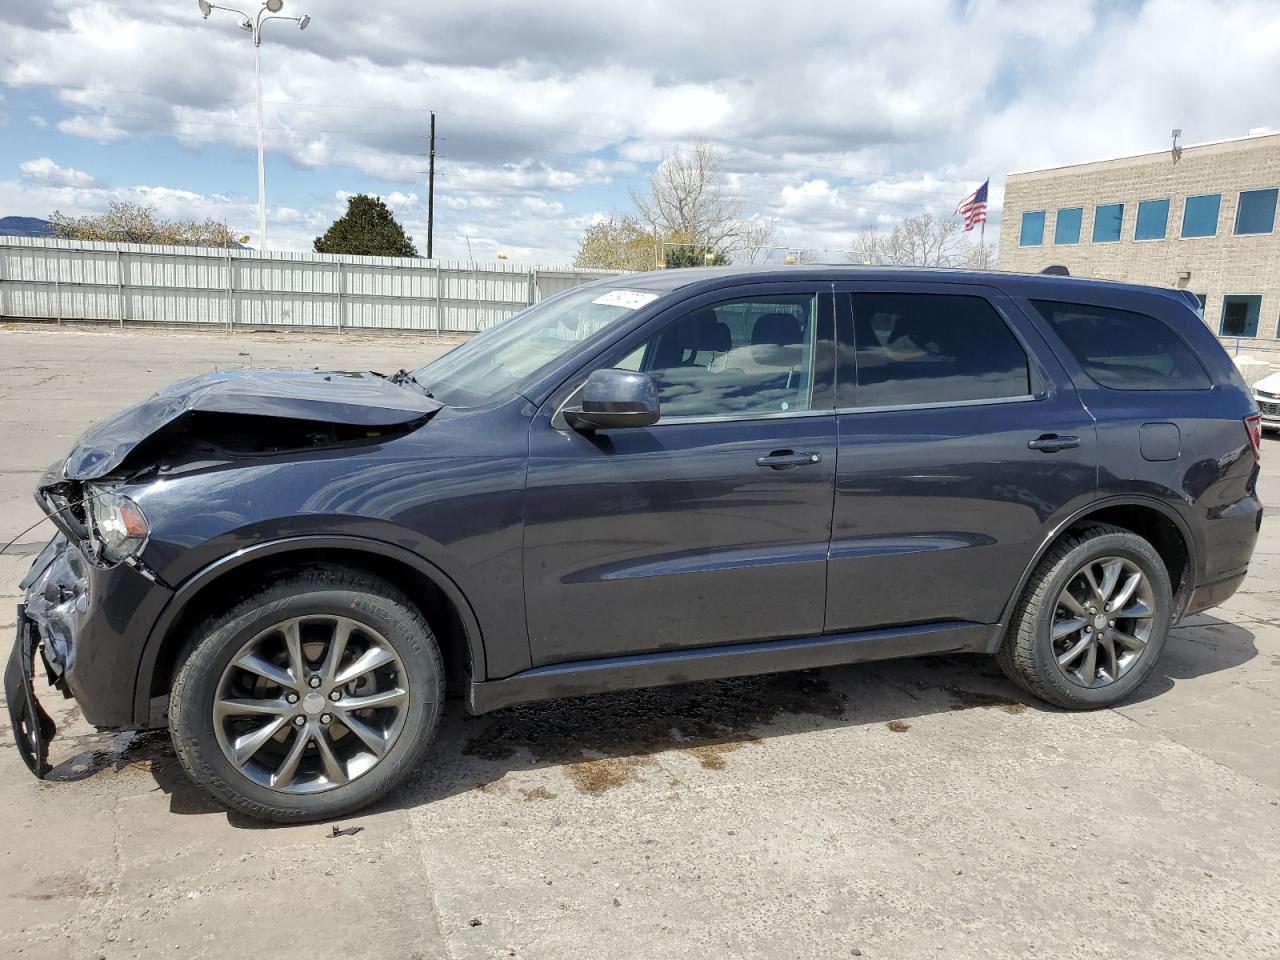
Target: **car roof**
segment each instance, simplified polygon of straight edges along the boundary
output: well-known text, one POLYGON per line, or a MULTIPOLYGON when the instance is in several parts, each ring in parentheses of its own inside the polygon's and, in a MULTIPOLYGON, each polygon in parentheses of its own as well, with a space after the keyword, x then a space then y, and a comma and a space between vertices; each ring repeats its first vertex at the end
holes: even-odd
POLYGON ((1033 274, 991 270, 881 266, 808 264, 804 265, 739 266, 666 269, 618 275, 596 281, 592 285, 655 291, 665 293, 697 284, 709 289, 732 283, 777 281, 781 279, 826 281, 857 280, 876 282, 921 282, 993 285, 1028 296, 1048 297, 1114 293, 1121 290, 1159 294, 1181 300, 1185 297, 1179 290, 1100 279, 1074 277, 1057 274, 1033 274))

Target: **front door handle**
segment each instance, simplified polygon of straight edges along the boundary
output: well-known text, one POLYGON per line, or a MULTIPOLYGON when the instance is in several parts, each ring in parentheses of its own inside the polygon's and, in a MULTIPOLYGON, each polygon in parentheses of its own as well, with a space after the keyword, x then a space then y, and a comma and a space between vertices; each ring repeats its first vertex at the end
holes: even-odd
POLYGON ((1053 434, 1046 434, 1027 442, 1028 448, 1048 453, 1079 447, 1081 442, 1079 437, 1053 434))
POLYGON ((755 461, 757 466, 781 470, 800 466, 818 464, 823 459, 819 452, 797 452, 789 450, 777 450, 768 455, 757 457, 755 461))

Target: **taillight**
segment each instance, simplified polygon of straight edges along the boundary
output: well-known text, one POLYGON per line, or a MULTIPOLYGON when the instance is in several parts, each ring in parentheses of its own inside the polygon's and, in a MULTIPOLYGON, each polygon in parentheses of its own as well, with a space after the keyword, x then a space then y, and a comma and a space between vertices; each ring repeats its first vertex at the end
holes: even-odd
POLYGON ((1256 456, 1260 461, 1261 449, 1262 419, 1261 414, 1254 414, 1245 417, 1244 422, 1250 443, 1256 456))

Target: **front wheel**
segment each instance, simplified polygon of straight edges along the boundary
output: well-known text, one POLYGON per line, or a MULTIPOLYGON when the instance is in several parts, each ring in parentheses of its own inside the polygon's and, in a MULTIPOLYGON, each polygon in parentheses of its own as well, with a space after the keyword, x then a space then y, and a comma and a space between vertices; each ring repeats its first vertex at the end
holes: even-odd
POLYGON ((340 816, 367 805, 394 787, 421 759, 433 737, 444 696, 442 661, 433 635, 414 606, 394 587, 361 571, 315 567, 283 578, 197 629, 190 651, 178 672, 170 695, 170 731, 177 754, 190 778, 231 807, 256 818, 282 822, 299 822, 340 816))
POLYGON ((1008 678, 1039 698, 1068 709, 1094 709, 1118 704, 1148 677, 1160 654, 1171 622, 1172 594, 1169 573, 1157 551, 1143 538, 1123 528, 1097 524, 1065 537, 1046 554, 1027 584, 997 658, 1008 678))

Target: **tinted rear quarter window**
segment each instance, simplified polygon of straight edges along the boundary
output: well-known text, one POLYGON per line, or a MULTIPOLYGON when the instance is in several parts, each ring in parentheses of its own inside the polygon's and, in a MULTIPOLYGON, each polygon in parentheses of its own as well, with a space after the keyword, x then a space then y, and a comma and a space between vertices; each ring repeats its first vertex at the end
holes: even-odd
POLYGON ((1023 348, 993 306, 980 296, 935 294, 869 293, 851 295, 854 355, 850 363, 847 330, 841 330, 840 407, 882 407, 1007 399, 1031 394, 1028 360, 1023 348))
POLYGON ((1186 341, 1162 320, 1146 314, 1098 306, 1049 301, 1033 301, 1033 305, 1051 326, 1088 375, 1101 386, 1122 390, 1170 390, 1209 389, 1211 383, 1203 367, 1186 341))

